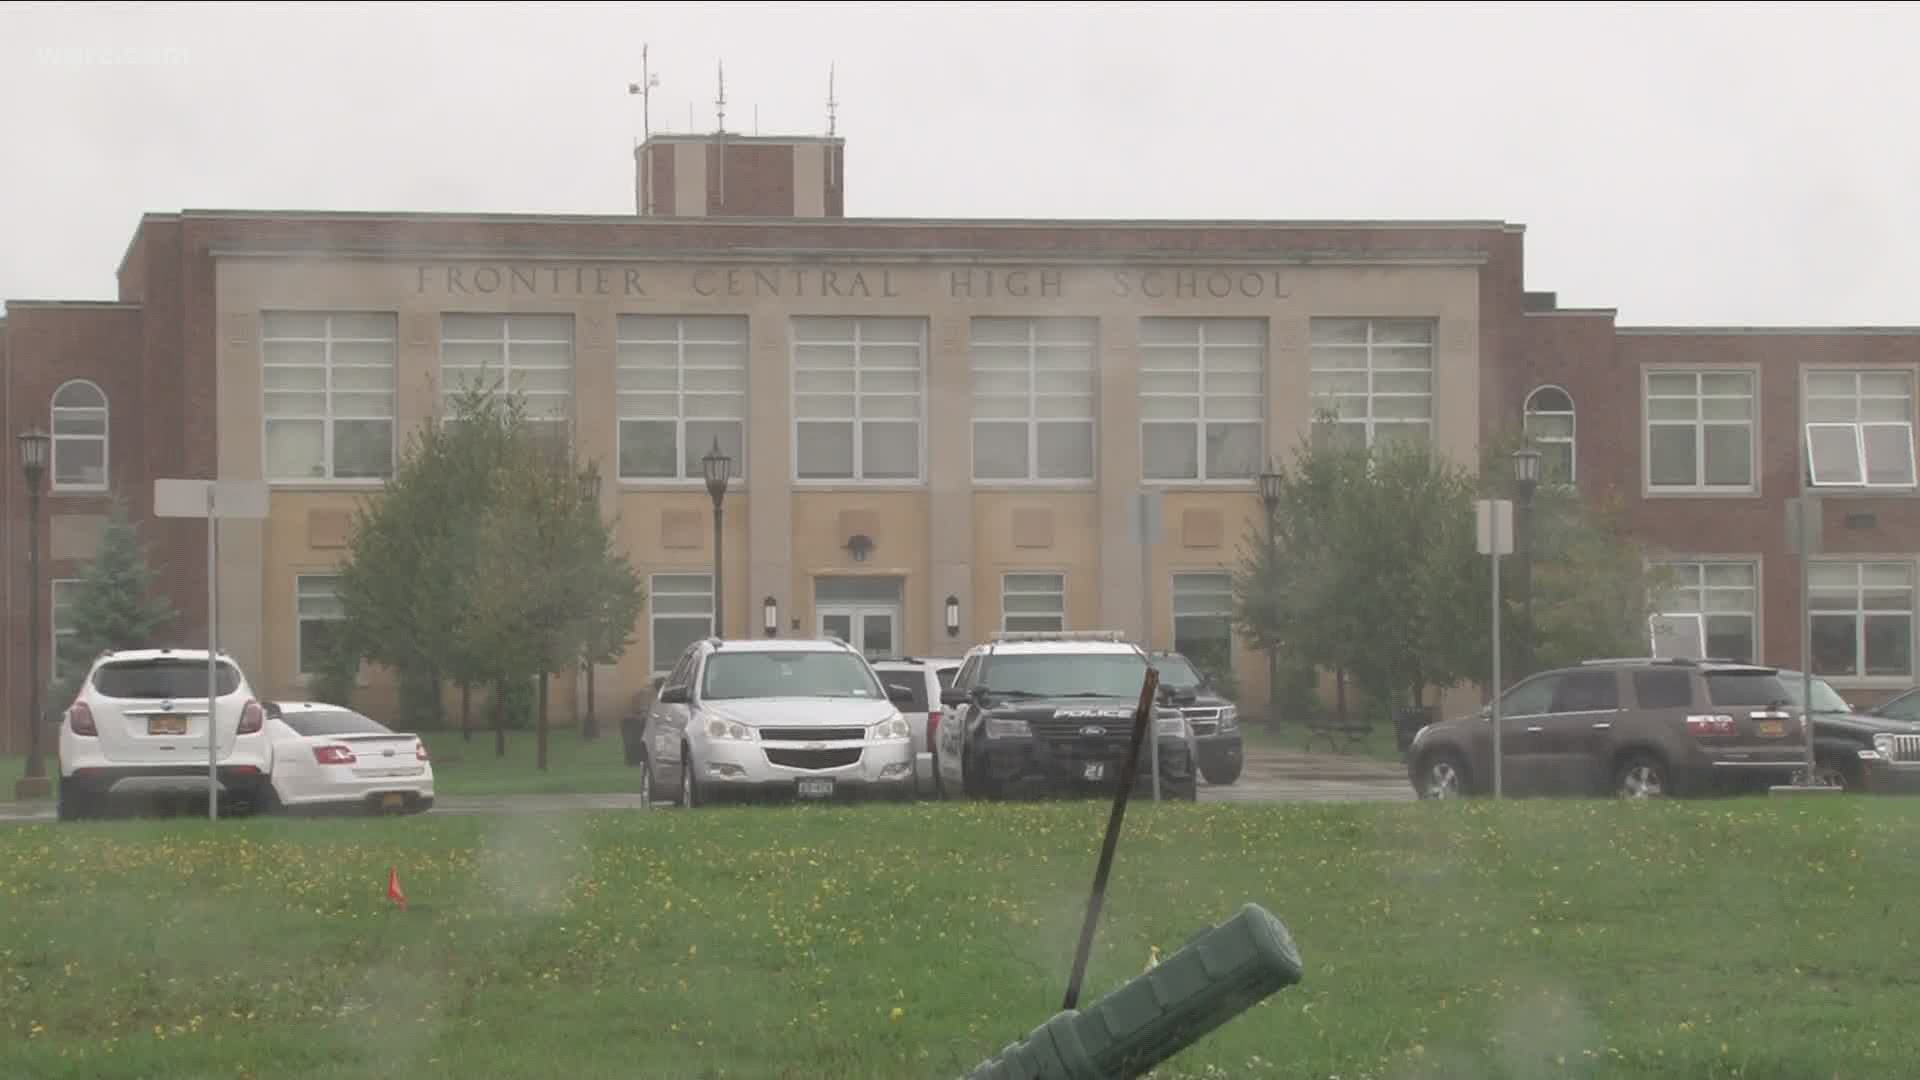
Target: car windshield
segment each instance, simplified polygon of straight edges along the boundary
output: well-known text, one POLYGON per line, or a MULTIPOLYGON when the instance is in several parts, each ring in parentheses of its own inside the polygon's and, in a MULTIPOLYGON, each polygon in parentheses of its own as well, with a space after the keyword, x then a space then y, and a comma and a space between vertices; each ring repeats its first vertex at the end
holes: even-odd
POLYGON ((701 697, 711 700, 786 697, 840 697, 880 699, 887 697, 862 658, 850 652, 823 651, 719 651, 707 658, 701 686, 701 697))
MULTIPOLYGON (((1847 714, 1853 711, 1848 702, 1831 687, 1825 680, 1815 677, 1811 685, 1811 712, 1818 714, 1847 714)), ((1795 708, 1803 707, 1804 676, 1798 672, 1783 670, 1777 673, 1787 698, 1795 708)))
POLYGON ((373 719, 348 710, 338 709, 324 709, 283 713, 281 721, 301 736, 331 736, 361 734, 391 734, 391 729, 373 719))
POLYGON ((1147 666, 1138 655, 1129 653, 1096 653, 1092 654, 1044 653, 1023 655, 995 655, 990 657, 984 670, 983 683, 989 693, 1033 697, 1086 696, 1137 697, 1144 679, 1147 666))
POLYGON ((1163 686, 1180 690, 1197 688, 1203 680, 1195 668, 1182 656, 1172 655, 1155 658, 1153 664, 1160 674, 1160 681, 1163 686))
MULTIPOLYGON (((102 695, 113 699, 162 700, 206 697, 208 681, 208 667, 205 661, 181 658, 111 662, 101 666, 93 676, 93 686, 102 695)), ((216 664, 218 696, 224 697, 236 691, 240 683, 239 671, 229 663, 216 664)))

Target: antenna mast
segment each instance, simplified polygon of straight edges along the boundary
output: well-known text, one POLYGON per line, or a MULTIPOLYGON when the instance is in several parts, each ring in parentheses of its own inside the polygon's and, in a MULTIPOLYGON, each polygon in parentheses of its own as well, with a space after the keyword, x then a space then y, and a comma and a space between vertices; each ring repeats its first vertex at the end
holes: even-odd
POLYGON ((659 78, 651 73, 648 61, 648 45, 642 44, 642 78, 640 82, 629 84, 629 94, 641 96, 643 107, 643 139, 650 137, 650 98, 651 90, 659 85, 659 78))
POLYGON ((827 99, 828 137, 835 136, 837 102, 834 91, 834 65, 830 64, 828 95, 827 99))
POLYGON ((724 85, 724 63, 720 62, 718 68, 718 95, 715 102, 716 106, 717 120, 716 133, 725 134, 725 107, 726 103, 724 85))

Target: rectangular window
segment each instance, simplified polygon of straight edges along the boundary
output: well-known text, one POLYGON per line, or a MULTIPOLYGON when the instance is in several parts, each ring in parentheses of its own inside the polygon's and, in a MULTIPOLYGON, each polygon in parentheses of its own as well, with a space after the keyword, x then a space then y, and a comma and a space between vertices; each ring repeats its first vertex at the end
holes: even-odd
POLYGON ((452 416, 451 399, 472 388, 519 395, 525 403, 527 419, 537 427, 542 439, 557 449, 570 446, 573 411, 573 319, 569 314, 461 314, 449 313, 442 316, 441 367, 444 415, 452 416))
POLYGON ((1913 439, 1913 377, 1911 372, 1810 370, 1805 374, 1803 414, 1806 425, 1807 479, 1813 486, 1914 487, 1916 478, 1913 439))
POLYGON ((1650 489, 1685 491, 1751 491, 1754 486, 1754 376, 1748 371, 1663 371, 1646 373, 1647 479, 1650 489))
POLYGON ((385 479, 393 473, 395 448, 397 316, 387 313, 262 312, 265 470, 270 481, 385 479))
POLYGON ((297 669, 300 675, 312 675, 322 669, 345 619, 344 608, 337 594, 338 577, 334 575, 298 575, 296 579, 297 633, 297 669))
POLYGON ((1002 612, 1002 630, 1015 632, 1062 631, 1067 629, 1066 621, 1064 575, 1052 573, 1007 573, 1003 577, 1002 612))
POLYGON ((1174 649, 1204 671, 1215 675, 1231 671, 1233 595, 1230 574, 1225 572, 1195 572, 1172 574, 1172 601, 1174 649))
POLYGON ((76 635, 73 607, 82 579, 53 579, 50 583, 50 611, 51 647, 49 671, 52 679, 57 681, 67 671, 62 659, 72 663, 74 658, 62 656, 71 649, 69 643, 76 635))
POLYGON ((710 573, 661 573, 652 575, 649 590, 652 673, 658 675, 671 671, 688 645, 713 633, 713 602, 712 577, 710 573))
POLYGON ((1091 318, 981 318, 971 320, 970 351, 973 393, 973 477, 983 481, 1029 481, 1092 480, 1094 472, 1095 389, 1097 377, 1097 323, 1091 318))
POLYGON ((793 322, 793 403, 796 478, 800 480, 917 481, 922 478, 922 425, 924 417, 925 320, 906 318, 796 317, 793 322))
POLYGON ((1910 677, 1912 673, 1914 571, 1910 561, 1878 562, 1815 562, 1809 570, 1811 636, 1814 675, 1843 677, 1910 677))
POLYGON ((1316 437, 1350 447, 1371 447, 1386 439, 1431 443, 1436 322, 1430 319, 1318 318, 1311 320, 1311 397, 1317 420, 1316 437))
POLYGON ((1749 562, 1684 561, 1663 564, 1672 577, 1671 589, 1662 599, 1659 611, 1664 614, 1701 616, 1705 624, 1707 654, 1711 657, 1752 663, 1757 655, 1757 565, 1749 562))
POLYGON ((1144 318, 1141 322, 1139 387, 1143 476, 1149 481, 1249 479, 1261 469, 1264 453, 1265 386, 1267 323, 1261 319, 1144 318))
POLYGON ((748 323, 744 317, 692 317, 621 315, 618 321, 616 365, 620 476, 625 479, 694 480, 704 476, 701 460, 715 445, 732 460, 734 476, 745 475, 744 440, 747 413, 748 323))

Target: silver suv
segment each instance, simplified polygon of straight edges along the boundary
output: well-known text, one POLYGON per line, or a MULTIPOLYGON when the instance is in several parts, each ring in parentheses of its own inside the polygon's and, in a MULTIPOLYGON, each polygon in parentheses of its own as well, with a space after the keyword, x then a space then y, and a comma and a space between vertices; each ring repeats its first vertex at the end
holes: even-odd
POLYGON ((686 808, 732 797, 828 799, 873 795, 910 800, 916 787, 910 725, 899 707, 905 691, 885 687, 863 655, 837 639, 707 639, 692 643, 662 683, 645 722, 642 794, 686 808))

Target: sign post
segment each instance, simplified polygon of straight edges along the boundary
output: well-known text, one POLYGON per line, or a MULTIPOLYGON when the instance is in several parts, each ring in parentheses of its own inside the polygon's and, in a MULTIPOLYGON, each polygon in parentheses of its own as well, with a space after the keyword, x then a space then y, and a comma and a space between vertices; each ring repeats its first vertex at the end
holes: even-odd
MULTIPOLYGON (((1142 630, 1142 647, 1147 652, 1152 652, 1152 552, 1162 533, 1162 495, 1158 490, 1142 490, 1137 496, 1135 507, 1136 540, 1140 549, 1142 630)), ((1160 802, 1160 775, 1157 726, 1152 717, 1153 707, 1149 704, 1149 747, 1153 801, 1160 802)))
POLYGON ((261 482, 187 479, 155 479, 154 512, 157 517, 204 518, 207 524, 207 565, 208 615, 206 736, 207 740, 208 820, 217 820, 219 786, 217 773, 218 623, 218 522, 221 518, 260 519, 267 517, 267 487, 261 482))
POLYGON ((1476 504, 1478 552, 1490 556, 1491 602, 1491 688, 1490 720, 1492 725, 1493 757, 1493 792, 1496 799, 1502 798, 1503 789, 1503 725, 1501 713, 1501 629, 1502 625, 1500 555, 1513 554, 1513 503, 1509 500, 1478 500, 1476 504))
POLYGON ((1823 538, 1821 503, 1818 494, 1805 493, 1787 503, 1787 519, 1790 551, 1798 557, 1800 569, 1800 638, 1802 677, 1802 721, 1805 737, 1804 786, 1816 786, 1813 713, 1811 702, 1812 659, 1811 655, 1810 572, 1812 558, 1821 553, 1823 538))

